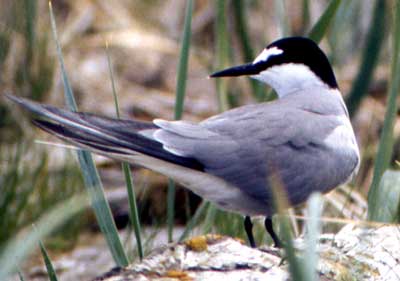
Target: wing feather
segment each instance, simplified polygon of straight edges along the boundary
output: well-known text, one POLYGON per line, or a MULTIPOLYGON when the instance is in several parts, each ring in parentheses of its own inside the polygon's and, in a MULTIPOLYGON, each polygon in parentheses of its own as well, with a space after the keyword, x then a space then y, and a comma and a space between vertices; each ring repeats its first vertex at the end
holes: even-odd
POLYGON ((290 201, 294 204, 300 203, 313 191, 326 191, 342 183, 348 170, 352 169, 349 156, 334 151, 323 142, 338 124, 336 111, 323 114, 299 107, 295 99, 279 100, 275 102, 247 106, 215 116, 198 124, 181 121, 168 121, 156 119, 154 123, 106 118, 91 114, 70 112, 46 105, 42 105, 14 97, 9 97, 24 107, 50 121, 36 120, 36 125, 66 140, 101 153, 110 153, 114 155, 132 155, 139 153, 185 167, 205 172, 232 185, 258 202, 267 204, 271 202, 270 182, 274 178, 283 183, 290 201), (337 170, 337 166, 346 165, 346 169, 337 170), (288 105, 283 103, 293 103, 288 105))
POLYGON ((43 129, 67 141, 72 141, 76 144, 82 143, 86 146, 100 148, 104 150, 115 151, 120 149, 128 149, 133 153, 137 152, 166 161, 196 170, 203 171, 203 166, 195 159, 176 155, 164 149, 161 143, 153 139, 144 136, 140 134, 140 130, 149 130, 158 128, 154 124, 147 122, 125 120, 103 117, 92 114, 68 111, 51 106, 39 104, 31 101, 13 96, 9 96, 11 99, 30 111, 50 121, 46 121, 36 120, 34 123, 43 129))

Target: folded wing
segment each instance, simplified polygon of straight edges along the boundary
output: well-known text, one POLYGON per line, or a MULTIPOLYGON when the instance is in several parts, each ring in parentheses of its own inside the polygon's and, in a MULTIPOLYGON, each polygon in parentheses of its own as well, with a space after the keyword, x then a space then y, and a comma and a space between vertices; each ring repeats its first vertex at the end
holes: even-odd
MULTIPOLYGON (((40 104, 24 99, 13 96, 8 97, 28 110, 40 116, 43 119, 35 119, 34 124, 48 132, 74 144, 88 148, 93 147, 97 153, 106 152, 123 153, 121 154, 133 153, 131 154, 139 153, 192 169, 203 171, 203 166, 196 160, 189 157, 182 157, 171 153, 163 148, 162 144, 155 140, 142 135, 140 131, 153 130, 159 128, 150 122, 146 122, 129 120, 123 120, 98 116, 93 114, 68 111, 47 105, 40 104)), ((113 158, 119 158, 115 154, 113 158)))

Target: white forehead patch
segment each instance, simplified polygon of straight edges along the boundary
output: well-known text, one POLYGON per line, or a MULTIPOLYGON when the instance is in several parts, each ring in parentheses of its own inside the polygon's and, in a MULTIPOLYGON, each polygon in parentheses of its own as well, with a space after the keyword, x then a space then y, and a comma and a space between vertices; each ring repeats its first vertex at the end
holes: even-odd
POLYGON ((262 61, 267 61, 269 57, 273 56, 274 55, 278 55, 283 53, 283 50, 280 49, 276 47, 272 47, 272 48, 265 49, 257 56, 253 62, 253 64, 255 64, 262 61))

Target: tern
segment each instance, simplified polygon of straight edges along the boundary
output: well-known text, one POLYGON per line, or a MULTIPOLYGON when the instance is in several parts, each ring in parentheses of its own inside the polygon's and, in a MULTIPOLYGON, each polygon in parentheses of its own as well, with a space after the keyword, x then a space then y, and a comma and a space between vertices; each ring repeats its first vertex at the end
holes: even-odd
POLYGON ((157 119, 151 122, 110 118, 88 113, 74 112, 12 96, 7 97, 39 116, 33 121, 36 126, 76 146, 113 159, 124 161, 150 169, 170 177, 206 200, 213 202, 220 208, 244 215, 244 226, 251 247, 256 247, 253 235, 251 216, 265 216, 265 226, 277 247, 282 244, 273 229, 271 216, 275 213, 271 183, 277 180, 281 183, 289 203, 294 206, 303 203, 314 192, 325 193, 350 180, 358 170, 360 159, 358 146, 348 113, 331 66, 325 54, 313 40, 301 37, 287 37, 271 43, 250 63, 230 68, 214 73, 210 77, 242 76, 246 75, 269 85, 277 92, 278 99, 268 102, 243 106, 218 114, 198 123, 157 119))

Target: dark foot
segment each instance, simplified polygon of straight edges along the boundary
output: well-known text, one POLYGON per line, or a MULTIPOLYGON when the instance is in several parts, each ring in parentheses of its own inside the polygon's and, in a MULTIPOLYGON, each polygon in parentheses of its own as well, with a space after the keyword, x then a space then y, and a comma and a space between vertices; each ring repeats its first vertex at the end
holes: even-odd
POLYGON ((253 226, 253 225, 249 216, 245 216, 244 223, 244 228, 246 232, 249 242, 250 246, 253 248, 257 247, 256 246, 252 230, 253 226))
POLYGON ((282 243, 281 242, 276 234, 273 229, 272 218, 270 217, 266 217, 264 223, 265 227, 267 231, 270 235, 274 242, 276 248, 280 248, 282 247, 282 243))

